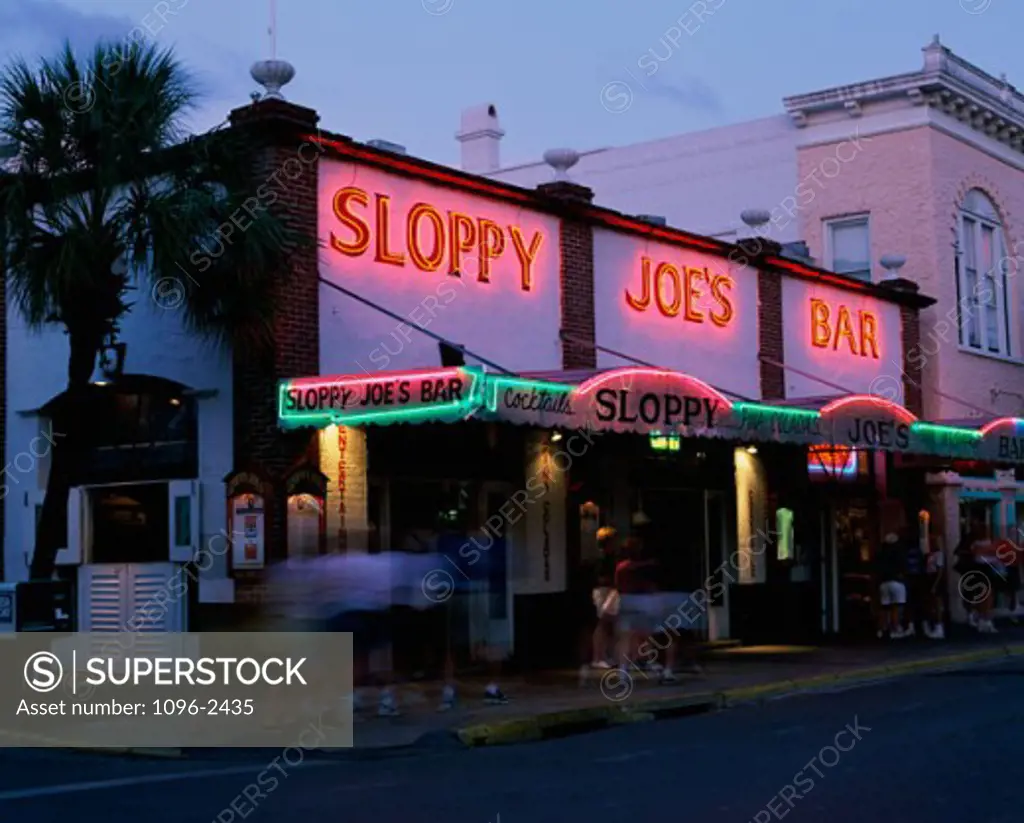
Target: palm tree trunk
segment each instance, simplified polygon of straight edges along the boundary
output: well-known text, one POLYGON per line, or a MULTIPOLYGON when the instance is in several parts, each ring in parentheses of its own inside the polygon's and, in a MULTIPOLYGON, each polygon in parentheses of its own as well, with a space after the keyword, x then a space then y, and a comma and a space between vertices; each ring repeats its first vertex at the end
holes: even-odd
POLYGON ((50 463, 44 499, 37 529, 30 571, 31 580, 51 580, 54 574, 57 552, 64 547, 68 507, 73 471, 84 447, 83 436, 87 434, 88 422, 92 417, 88 410, 88 388, 102 339, 95 334, 69 331, 70 351, 68 373, 68 386, 64 400, 55 411, 52 423, 54 436, 51 440, 50 463))

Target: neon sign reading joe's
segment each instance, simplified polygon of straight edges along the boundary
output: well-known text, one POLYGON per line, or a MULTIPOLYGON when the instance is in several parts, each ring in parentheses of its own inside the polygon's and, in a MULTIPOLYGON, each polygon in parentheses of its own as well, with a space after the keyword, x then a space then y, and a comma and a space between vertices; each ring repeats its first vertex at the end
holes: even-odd
POLYGON ((704 323, 706 319, 716 326, 725 328, 732 320, 736 311, 728 295, 736 283, 727 275, 711 273, 707 267, 698 268, 691 266, 678 267, 666 261, 655 264, 645 255, 641 258, 640 285, 638 292, 632 294, 628 287, 625 291, 625 302, 634 311, 645 312, 653 303, 664 317, 681 317, 684 321, 695 323, 704 323))
POLYGON ((418 202, 402 215, 394 215, 391 196, 376 191, 372 196, 364 189, 351 186, 338 189, 331 200, 333 213, 347 233, 340 235, 330 231, 329 244, 334 250, 349 257, 361 257, 373 249, 374 261, 403 268, 408 261, 415 269, 429 273, 443 270, 451 276, 460 276, 467 258, 477 258, 477 282, 490 283, 492 263, 504 255, 514 256, 519 265, 521 290, 530 292, 533 287, 533 268, 544 241, 543 232, 535 231, 531 238, 517 225, 504 226, 484 217, 474 217, 456 210, 442 210, 429 203, 418 202), (402 241, 394 236, 402 230, 402 241))

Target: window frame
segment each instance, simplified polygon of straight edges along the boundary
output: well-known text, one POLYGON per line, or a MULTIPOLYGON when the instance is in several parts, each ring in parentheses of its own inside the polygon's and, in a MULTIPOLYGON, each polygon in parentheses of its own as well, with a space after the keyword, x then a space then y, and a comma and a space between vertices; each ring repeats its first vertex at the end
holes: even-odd
POLYGON ((957 259, 957 278, 956 285, 957 301, 958 337, 960 348, 966 352, 1000 358, 1014 358, 1016 354, 1013 344, 1009 292, 1010 285, 1006 270, 1006 239, 1001 219, 996 220, 968 207, 968 200, 973 193, 982 197, 995 215, 1000 215, 992 198, 980 189, 971 189, 965 196, 958 210, 956 251, 957 259), (995 285, 996 349, 990 346, 988 317, 989 304, 981 302, 978 295, 973 296, 968 282, 967 231, 973 233, 974 269, 977 284, 976 291, 981 292, 981 285, 991 276, 995 285), (983 254, 983 236, 986 229, 991 230, 993 240, 992 257, 994 265, 990 271, 981 271, 978 258, 983 254), (977 324, 977 345, 971 341, 972 324, 977 324))
POLYGON ((823 223, 825 260, 829 270, 860 281, 869 283, 874 282, 874 274, 871 253, 871 236, 870 213, 865 212, 824 219, 823 223), (857 271, 866 271, 867 277, 859 277, 853 272, 839 272, 835 265, 833 235, 835 228, 863 225, 865 229, 867 242, 867 269, 857 271))

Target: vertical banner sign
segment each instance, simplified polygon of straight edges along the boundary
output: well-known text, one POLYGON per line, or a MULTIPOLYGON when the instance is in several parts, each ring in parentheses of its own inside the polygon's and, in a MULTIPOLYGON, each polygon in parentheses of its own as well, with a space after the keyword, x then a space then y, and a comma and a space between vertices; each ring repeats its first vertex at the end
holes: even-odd
POLYGON ((551 488, 551 461, 552 457, 547 443, 545 443, 542 458, 542 477, 544 492, 542 519, 543 539, 543 578, 545 583, 549 583, 551 578, 550 557, 550 530, 551 508, 550 494, 551 488))
POLYGON ((567 473, 571 460, 570 455, 548 444, 546 432, 534 432, 529 435, 525 476, 525 489, 528 496, 525 502, 525 541, 522 550, 516 549, 517 555, 522 554, 521 561, 516 561, 515 594, 544 594, 564 591, 566 586, 566 525, 567 473))

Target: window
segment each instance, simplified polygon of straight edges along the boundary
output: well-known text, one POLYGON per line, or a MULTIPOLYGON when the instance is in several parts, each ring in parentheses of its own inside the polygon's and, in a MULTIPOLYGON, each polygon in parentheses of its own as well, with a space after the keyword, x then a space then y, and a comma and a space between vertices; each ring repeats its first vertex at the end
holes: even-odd
POLYGON ((826 260, 829 268, 835 272, 866 281, 871 281, 871 265, 869 235, 869 220, 867 215, 825 221, 826 260))
POLYGON ((1005 246, 1000 218, 992 201, 980 190, 974 189, 967 193, 960 213, 959 222, 957 270, 957 291, 959 311, 959 336, 961 345, 976 350, 996 354, 1012 356, 1005 246))

